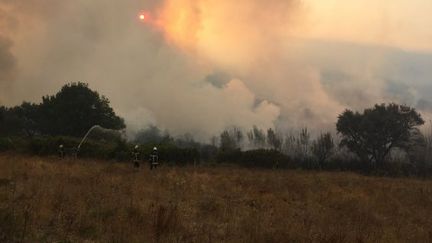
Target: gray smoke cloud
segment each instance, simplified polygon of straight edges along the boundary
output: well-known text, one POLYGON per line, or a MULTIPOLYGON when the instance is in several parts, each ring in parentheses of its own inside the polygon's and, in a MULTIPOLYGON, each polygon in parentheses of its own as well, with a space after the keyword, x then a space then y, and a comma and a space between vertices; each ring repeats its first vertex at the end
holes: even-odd
POLYGON ((101 0, 82 0, 68 1, 46 0, 0 0, 0 65, 0 86, 8 85, 8 92, 0 92, 0 102, 9 105, 20 104, 23 100, 40 101, 41 96, 54 93, 67 82, 83 81, 109 98, 116 111, 126 119, 129 132, 132 133, 151 124, 155 124, 176 134, 193 133, 197 138, 204 140, 230 126, 288 129, 306 126, 316 129, 333 129, 338 114, 346 108, 361 109, 374 103, 387 101, 406 102, 426 111, 432 98, 430 93, 432 55, 408 53, 388 48, 299 39, 292 36, 290 31, 301 25, 304 10, 300 2, 293 0, 250 1, 167 0, 163 1, 135 0, 108 2, 101 0), (146 25, 137 20, 137 14, 142 9, 161 14, 166 22, 163 27, 146 25), (173 11, 188 17, 183 22, 170 19, 173 11))
POLYGON ((10 49, 11 47, 11 42, 7 39, 1 36, 0 37, 0 104, 5 103, 8 98, 8 92, 10 91, 10 87, 15 77, 15 66, 16 62, 15 58, 12 54, 10 49))

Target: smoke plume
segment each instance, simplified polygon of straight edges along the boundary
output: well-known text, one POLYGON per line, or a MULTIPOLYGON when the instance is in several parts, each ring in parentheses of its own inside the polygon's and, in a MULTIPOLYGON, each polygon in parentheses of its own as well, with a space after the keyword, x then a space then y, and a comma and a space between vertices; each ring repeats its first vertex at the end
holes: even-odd
POLYGON ((423 108, 432 98, 418 90, 429 89, 431 56, 406 53, 393 48, 309 39, 304 34, 310 20, 307 1, 293 0, 241 0, 237 1, 225 0, 134 0, 107 2, 102 0, 80 0, 70 1, 44 0, 0 0, 0 82, 1 88, 0 101, 7 105, 20 104, 23 100, 40 101, 41 96, 54 93, 67 82, 79 81, 88 82, 92 88, 107 96, 118 113, 125 117, 130 133, 153 123, 176 134, 192 133, 202 141, 230 126, 288 129, 306 126, 319 130, 333 128, 338 114, 346 108, 360 109, 375 103, 391 101, 408 103, 423 108), (420 72, 413 73, 405 66, 415 59, 420 72), (143 9, 148 15, 148 21, 140 21, 137 16, 143 9), (411 83, 404 81, 414 76, 416 80, 411 83))

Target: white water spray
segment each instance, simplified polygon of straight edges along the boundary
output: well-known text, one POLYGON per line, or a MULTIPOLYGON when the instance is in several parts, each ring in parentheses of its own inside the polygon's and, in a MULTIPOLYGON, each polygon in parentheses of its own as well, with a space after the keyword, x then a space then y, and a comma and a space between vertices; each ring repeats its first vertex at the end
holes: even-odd
POLYGON ((123 137, 124 139, 124 133, 123 135, 122 131, 104 128, 102 126, 98 125, 95 125, 91 127, 82 139, 78 146, 76 150, 76 154, 78 154, 80 150, 81 147, 92 133, 93 131, 97 130, 105 134, 109 134, 113 135, 108 139, 112 139, 115 137, 120 139, 123 137))
POLYGON ((77 148, 77 151, 78 153, 82 145, 92 131, 97 128, 101 128, 103 129, 102 127, 98 125, 93 125, 95 126, 91 127, 81 141, 77 148))

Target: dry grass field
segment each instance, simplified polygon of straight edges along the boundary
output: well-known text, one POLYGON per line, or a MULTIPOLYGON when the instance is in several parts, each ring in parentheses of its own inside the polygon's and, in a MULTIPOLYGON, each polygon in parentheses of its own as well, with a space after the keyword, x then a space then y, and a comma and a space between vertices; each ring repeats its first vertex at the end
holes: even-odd
POLYGON ((432 242, 432 181, 412 179, 376 178, 347 173, 256 170, 236 168, 196 168, 164 167, 152 172, 146 167, 138 171, 126 164, 86 160, 75 161, 66 159, 29 157, 3 153, 0 157, 0 242, 301 242, 432 242))

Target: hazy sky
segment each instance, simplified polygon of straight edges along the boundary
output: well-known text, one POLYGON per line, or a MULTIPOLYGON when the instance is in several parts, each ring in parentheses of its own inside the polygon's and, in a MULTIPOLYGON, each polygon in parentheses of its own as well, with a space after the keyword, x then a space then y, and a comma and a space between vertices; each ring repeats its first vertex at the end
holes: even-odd
POLYGON ((227 127, 235 125, 245 127, 257 125, 263 128, 274 127, 286 129, 308 126, 315 130, 333 128, 337 115, 346 108, 361 109, 378 102, 399 102, 418 107, 426 117, 432 109, 432 0, 362 0, 181 0, 126 0, 122 1, 88 0, 61 1, 55 0, 0 0, 0 102, 6 105, 20 104, 23 100, 41 102, 41 96, 54 93, 67 82, 83 81, 109 98, 117 113, 125 117, 130 130, 136 130, 153 123, 178 134, 191 132, 203 140, 227 127), (145 14, 145 21, 138 19, 141 13, 145 14))
POLYGON ((305 3, 310 11, 310 27, 308 36, 316 38, 322 38, 334 40, 341 40, 359 43, 369 43, 397 47, 409 50, 426 51, 432 51, 432 10, 432 2, 428 0, 380 0, 376 1, 372 0, 307 0, 305 3))

